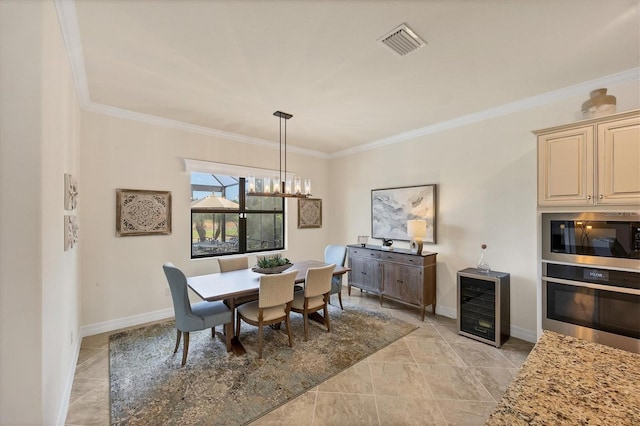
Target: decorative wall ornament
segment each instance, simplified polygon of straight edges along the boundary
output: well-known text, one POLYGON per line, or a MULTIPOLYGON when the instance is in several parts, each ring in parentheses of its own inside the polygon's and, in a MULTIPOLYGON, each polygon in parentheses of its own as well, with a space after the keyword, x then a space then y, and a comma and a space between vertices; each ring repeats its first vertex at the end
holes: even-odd
POLYGON ((71 174, 65 173, 64 176, 65 196, 64 197, 64 206, 65 210, 74 210, 77 205, 77 199, 78 195, 77 182, 75 178, 71 174))
POLYGON ((77 217, 74 215, 64 215, 64 251, 67 251, 71 249, 77 244, 79 240, 78 234, 79 226, 78 228, 77 217))
POLYGON ((427 223, 427 232, 422 241, 426 243, 436 243, 436 184, 416 186, 371 190, 372 228, 372 238, 406 241, 410 240, 407 229, 407 220, 424 219, 427 223))
POLYGON ((164 235, 171 234, 171 191, 165 191, 137 190, 126 189, 116 189, 116 236, 128 236, 151 235, 157 234, 164 235))
POLYGON ((307 199, 298 199, 298 229, 307 228, 322 228, 322 199, 313 199, 309 198, 307 199))

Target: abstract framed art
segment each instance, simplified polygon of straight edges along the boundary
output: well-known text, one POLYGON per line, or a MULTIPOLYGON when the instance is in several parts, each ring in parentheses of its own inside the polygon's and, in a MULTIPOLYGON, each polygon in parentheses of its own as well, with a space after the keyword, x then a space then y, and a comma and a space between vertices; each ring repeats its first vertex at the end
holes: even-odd
POLYGON ((129 189, 116 189, 116 236, 166 235, 171 234, 171 192, 167 191, 135 190, 129 189))
POLYGON ((427 223, 427 236, 422 240, 426 243, 436 243, 436 184, 380 189, 371 190, 371 231, 372 238, 410 241, 407 231, 407 220, 424 219, 427 223))

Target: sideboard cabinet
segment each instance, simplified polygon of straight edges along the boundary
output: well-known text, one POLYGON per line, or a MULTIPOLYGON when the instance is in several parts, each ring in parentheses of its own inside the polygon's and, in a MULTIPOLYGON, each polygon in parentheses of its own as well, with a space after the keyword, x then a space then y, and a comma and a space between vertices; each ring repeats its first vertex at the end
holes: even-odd
POLYGON ((636 110, 561 126, 535 131, 538 139, 538 205, 544 206, 637 205, 640 201, 640 110, 636 110))
POLYGON ((417 254, 401 249, 387 250, 379 246, 348 245, 348 263, 351 270, 348 274, 348 294, 351 295, 351 286, 380 296, 380 304, 386 298, 420 308, 421 312, 421 318, 424 322, 425 307, 431 305, 434 313, 436 306, 436 253, 427 253, 417 254))

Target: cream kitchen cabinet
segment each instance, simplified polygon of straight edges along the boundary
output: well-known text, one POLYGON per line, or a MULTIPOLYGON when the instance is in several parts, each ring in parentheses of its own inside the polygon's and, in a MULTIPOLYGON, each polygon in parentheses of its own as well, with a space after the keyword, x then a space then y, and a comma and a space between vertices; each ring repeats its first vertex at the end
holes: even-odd
POLYGON ((535 131, 538 138, 538 205, 544 206, 640 205, 640 110, 582 121, 568 125, 535 131))

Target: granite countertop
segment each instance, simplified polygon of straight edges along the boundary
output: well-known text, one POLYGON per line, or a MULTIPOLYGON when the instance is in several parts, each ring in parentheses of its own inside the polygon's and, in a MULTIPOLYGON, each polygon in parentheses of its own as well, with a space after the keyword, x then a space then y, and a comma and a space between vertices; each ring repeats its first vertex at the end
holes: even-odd
POLYGON ((543 335, 533 349, 522 368, 487 421, 488 425, 640 425, 640 355, 545 330, 543 335))

